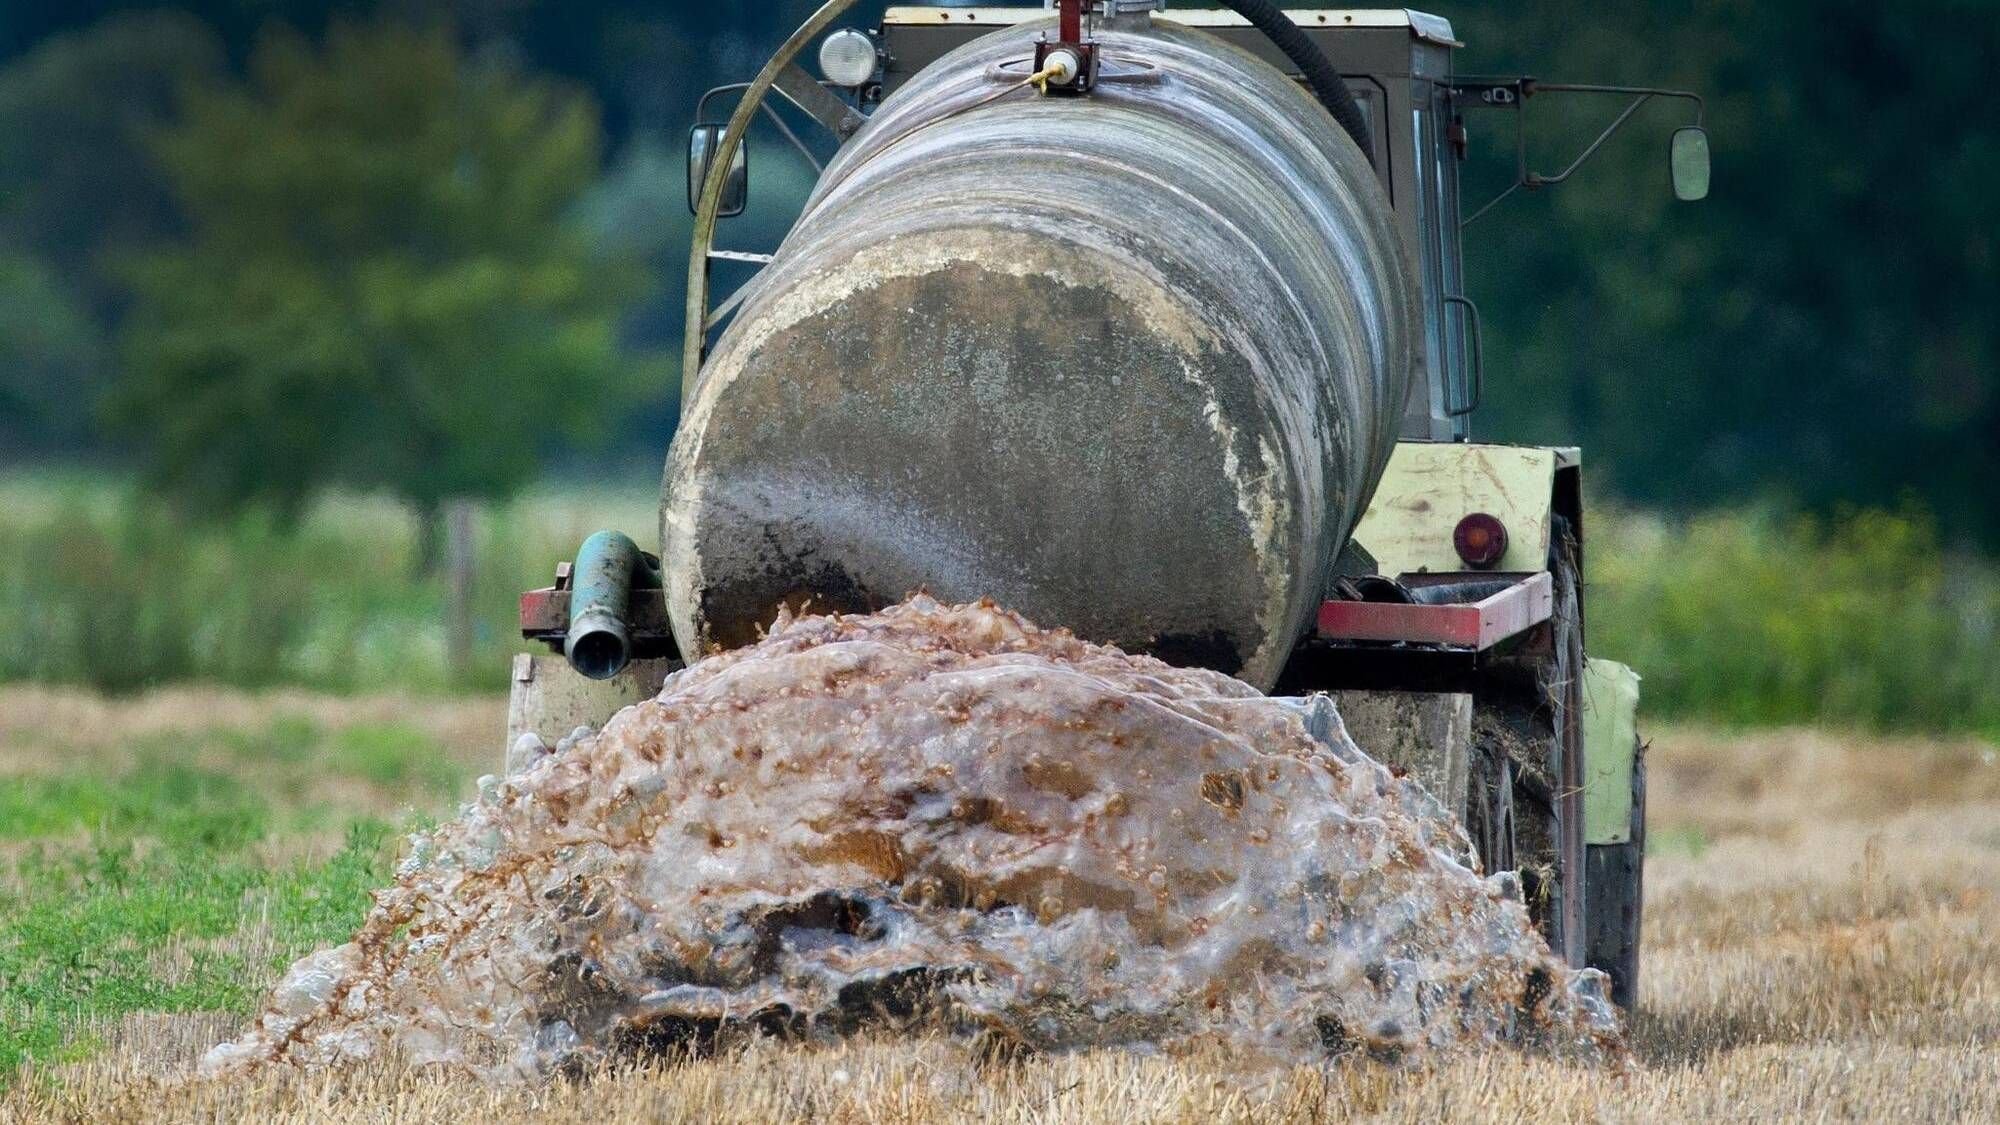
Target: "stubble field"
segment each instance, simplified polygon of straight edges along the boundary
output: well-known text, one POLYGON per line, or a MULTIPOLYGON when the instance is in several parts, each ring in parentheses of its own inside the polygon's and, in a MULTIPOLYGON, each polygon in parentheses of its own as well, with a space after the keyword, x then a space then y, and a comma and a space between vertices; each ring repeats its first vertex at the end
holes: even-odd
POLYGON ((742 1121, 1459 1119, 1550 1120, 2000 1119, 2000 869, 2000 755, 1982 741, 1887 740, 1804 730, 1732 735, 1684 727, 1654 732, 1646 968, 1629 1069, 1608 1073, 1501 1054, 1406 1070, 1359 1064, 1258 1073, 1223 1055, 1167 1058, 1110 1053, 994 1061, 950 1040, 865 1040, 829 1047, 754 1044, 702 1062, 653 1062, 527 1088, 489 1089, 462 1078, 380 1064, 356 1071, 205 1083, 188 1077, 202 1052, 233 1033, 292 956, 343 938, 389 870, 401 832, 448 811, 496 758, 502 704, 177 690, 113 703, 80 692, 0 688, 0 1120, 351 1120, 742 1121))

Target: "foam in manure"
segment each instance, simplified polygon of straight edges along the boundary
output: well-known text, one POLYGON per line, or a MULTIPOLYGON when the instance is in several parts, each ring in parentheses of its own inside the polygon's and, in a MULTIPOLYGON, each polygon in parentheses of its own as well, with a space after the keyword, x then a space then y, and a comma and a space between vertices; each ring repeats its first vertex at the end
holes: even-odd
POLYGON ((1624 1049, 1600 973, 1566 971, 1533 929, 1510 874, 1481 878, 1461 829, 1427 794, 1361 753, 1340 729, 1315 739, 1300 703, 1265 698, 1240 682, 1046 632, 991 604, 944 606, 922 597, 872 616, 783 618, 759 645, 698 662, 594 735, 486 786, 458 820, 414 839, 412 852, 350 943, 299 960, 246 1035, 208 1056, 212 1071, 279 1062, 321 1066, 388 1053, 515 1076, 743 1027, 827 1036, 919 1018, 1044 1049, 1122 1045, 1169 1049, 1216 1042, 1287 1062, 1357 1051, 1393 1058, 1508 1041, 1572 1057, 1601 1058, 1624 1049))

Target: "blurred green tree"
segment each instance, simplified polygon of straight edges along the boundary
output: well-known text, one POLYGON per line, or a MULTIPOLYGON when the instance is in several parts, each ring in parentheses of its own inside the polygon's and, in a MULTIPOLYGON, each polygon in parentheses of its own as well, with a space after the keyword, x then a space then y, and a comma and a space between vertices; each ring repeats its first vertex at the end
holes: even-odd
POLYGON ((111 16, 86 30, 54 36, 0 70, 0 458, 77 450, 95 439, 90 407, 116 373, 107 343, 125 299, 109 262, 172 235, 176 226, 174 206, 145 140, 150 131, 179 114, 181 93, 189 83, 221 73, 222 48, 201 22, 181 13, 147 12, 111 16))
POLYGON ((0 457, 65 441, 76 442, 85 430, 89 411, 79 408, 79 392, 97 383, 108 368, 107 345, 102 332, 67 288, 38 260, 28 256, 0 255, 0 457))
MULTIPOLYGON (((1975 104, 2000 47, 2000 25, 1989 2, 1923 0, 1893 5, 1837 0, 1811 5, 1726 1, 1592 6, 1585 15, 1574 0, 1530 0, 1450 12, 1467 47, 1458 64, 1463 72, 1528 72, 1552 80, 1675 85, 1705 93, 1715 161, 1714 195, 1698 206, 1673 203, 1665 182, 1665 130, 1687 118, 1682 108, 1656 105, 1569 185, 1516 197, 1465 231, 1472 292, 1488 311, 1492 410, 1480 416, 1486 436, 1587 445, 1595 482, 1648 505, 1686 508, 1762 497, 1830 512, 1845 504, 1894 506, 1914 492, 1936 513, 1948 539, 2000 547, 1993 488, 2000 466, 2000 151, 1994 128, 1975 104)), ((1532 153, 1538 171, 1555 169, 1620 108, 1615 100, 1535 102, 1532 153)), ((1510 120, 1474 110, 1467 213, 1512 177, 1514 152, 1510 120)))
POLYGON ((125 327, 130 373, 109 399, 109 415, 136 448, 150 484, 196 510, 218 511, 257 502, 289 517, 329 485, 393 491, 411 505, 431 531, 447 498, 502 498, 533 478, 550 443, 588 440, 646 384, 646 360, 620 352, 618 316, 638 293, 640 274, 624 259, 595 251, 569 215, 600 170, 600 126, 588 98, 495 59, 463 59, 448 30, 334 23, 321 50, 289 31, 265 35, 251 55, 245 82, 214 85, 191 96, 184 119, 159 133, 156 148, 190 230, 184 242, 130 263, 136 305, 125 327))
POLYGON ((204 24, 174 11, 114 15, 86 30, 56 36, 0 71, 0 240, 10 251, 37 255, 94 305, 118 298, 117 280, 99 270, 107 258, 174 232, 173 201, 146 145, 148 134, 181 112, 182 96, 191 83, 216 78, 223 69, 222 48, 204 24))

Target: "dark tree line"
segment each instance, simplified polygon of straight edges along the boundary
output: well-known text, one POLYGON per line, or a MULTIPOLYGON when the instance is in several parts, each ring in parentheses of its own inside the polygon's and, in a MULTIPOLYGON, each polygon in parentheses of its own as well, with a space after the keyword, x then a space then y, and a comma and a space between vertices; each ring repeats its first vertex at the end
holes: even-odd
MULTIPOLYGON (((2000 41, 2000 7, 1984 0, 1924 0, 1902 5, 1715 0, 1602 5, 1535 0, 1443 6, 1462 40, 1461 71, 1529 73, 1551 79, 1681 85, 1704 92, 1715 150, 1715 193, 1704 205, 1675 205, 1664 186, 1666 109, 1656 109, 1562 189, 1511 199, 1466 231, 1472 293, 1486 311, 1491 392, 1482 437, 1584 444, 1599 482, 1647 504, 1682 507, 1768 497, 1818 508, 1916 499, 1934 509, 1955 539, 1999 543, 1988 486, 2000 473, 2000 297, 1994 280, 2000 146, 1980 95, 2000 41)), ((512 0, 207 0, 168 14, 134 15, 152 6, 89 0, 67 5, 11 5, 0 17, 0 412, 0 451, 40 455, 97 441, 94 423, 62 408, 46 388, 91 388, 117 379, 116 335, 131 289, 111 263, 188 233, 144 134, 174 119, 189 75, 244 73, 268 29, 283 24, 316 41, 332 22, 386 20, 452 29, 467 59, 576 88, 602 112, 604 157, 570 218, 586 238, 649 262, 656 282, 624 315, 627 346, 668 350, 679 329, 680 137, 701 89, 747 75, 814 5, 797 0, 752 4, 580 0, 562 5, 512 0)), ((1616 105, 1535 104, 1536 163, 1545 170, 1585 143, 1616 105)), ((1503 187, 1513 166, 1508 122, 1474 115, 1467 202, 1503 187)), ((659 448, 673 412, 670 374, 621 433, 634 450, 659 448)), ((731 232, 752 241, 776 237, 779 215, 731 232)))
MULTIPOLYGON (((2000 50, 2000 6, 1936 0, 1908 4, 1703 2, 1584 6, 1545 1, 1484 7, 1457 20, 1479 67, 1691 87, 1707 94, 1717 176, 1712 199, 1695 207, 1672 204, 1660 180, 1664 146, 1627 139, 1583 180, 1538 198, 1507 204, 1467 232, 1477 292, 1490 309, 1500 363, 1491 431, 1528 440, 1583 439, 1619 491, 1652 504, 1685 505, 1772 494, 1816 507, 1892 504, 1911 496, 1932 507, 1957 539, 2000 543, 1990 482, 2000 479, 2000 192, 2000 138, 1978 95, 2000 50)), ((1482 143, 1475 174, 1504 176, 1511 153, 1495 136, 1482 143)))

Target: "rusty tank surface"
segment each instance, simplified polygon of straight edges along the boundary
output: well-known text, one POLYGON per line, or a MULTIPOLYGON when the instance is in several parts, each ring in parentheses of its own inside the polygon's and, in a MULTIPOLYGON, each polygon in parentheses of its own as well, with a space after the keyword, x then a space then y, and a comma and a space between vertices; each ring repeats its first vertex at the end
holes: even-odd
POLYGON ((1309 92, 1250 54, 1198 30, 1145 22, 1101 29, 1103 75, 1090 99, 1037 97, 1025 89, 1040 23, 975 39, 896 91, 828 169, 806 210, 690 387, 665 474, 660 525, 672 631, 690 655, 750 644, 783 606, 868 611, 920 588, 951 601, 987 597, 1087 638, 1272 685, 1325 590, 1329 570, 1381 477, 1423 360, 1414 272, 1382 188, 1361 152, 1309 92))

